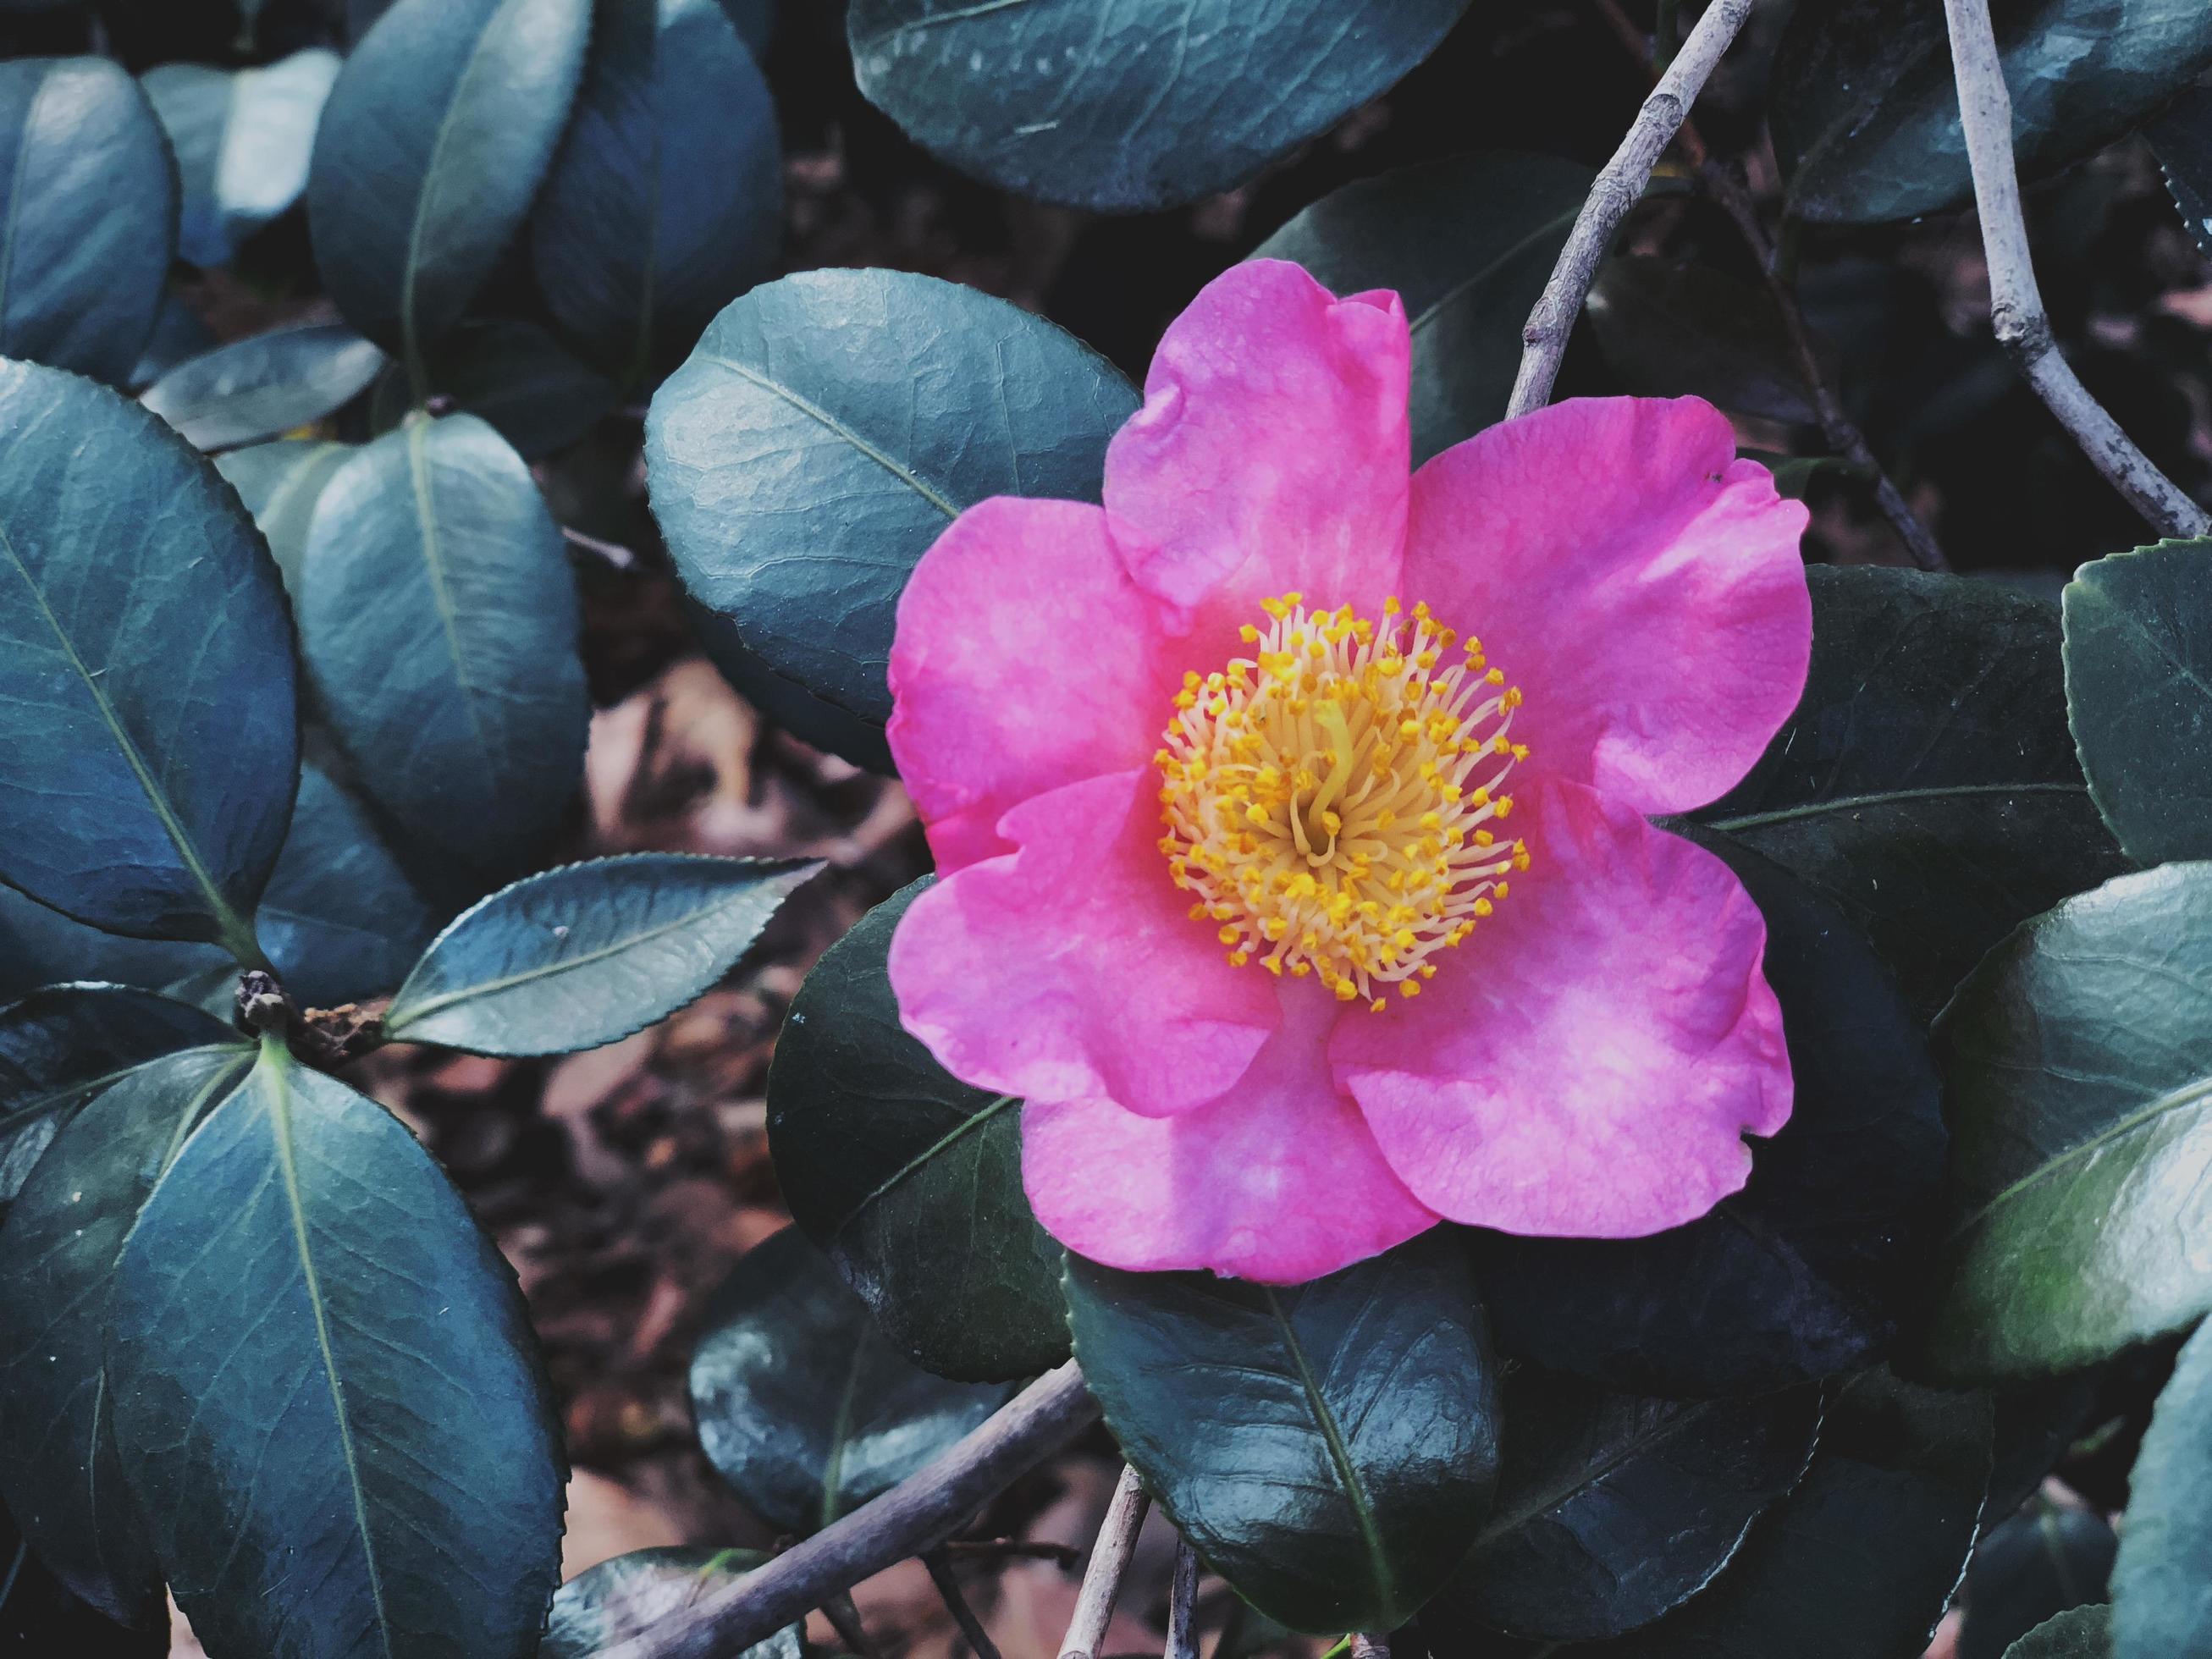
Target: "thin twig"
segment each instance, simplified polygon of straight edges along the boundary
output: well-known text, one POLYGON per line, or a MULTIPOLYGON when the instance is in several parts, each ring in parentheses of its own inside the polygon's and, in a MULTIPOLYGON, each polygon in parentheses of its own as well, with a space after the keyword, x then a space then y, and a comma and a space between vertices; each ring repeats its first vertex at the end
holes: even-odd
POLYGON ((1523 333, 1524 350, 1506 418, 1527 415, 1548 403, 1576 319, 1583 308, 1600 263, 1623 218, 1644 193, 1656 164, 1686 119, 1691 105, 1753 9, 1753 0, 1712 0, 1643 106, 1622 144, 1598 176, 1523 333))
POLYGON ((638 563, 637 555, 627 547, 589 535, 573 527, 562 526, 561 533, 569 544, 598 557, 616 569, 625 572, 635 568, 638 563))
POLYGON ((997 1413, 908 1480, 742 1577, 653 1622, 617 1606, 608 1608, 613 1640, 601 1650, 600 1659, 716 1659, 742 1651, 805 1614, 829 1597, 915 1554, 935 1547, 967 1523, 983 1505, 1090 1426, 1099 1414, 1073 1360, 1039 1378, 997 1413))
POLYGON ((1795 290, 1781 272, 1776 250, 1747 188, 1724 164, 1709 159, 1698 175, 1707 194, 1735 222, 1757 262, 1778 311, 1828 447, 1874 479, 1875 501, 1916 565, 1923 570, 1945 571, 1950 568, 1931 530, 1915 513, 1877 459, 1860 429, 1849 417, 1829 384, 1795 290))
POLYGON ((1135 1549, 1138 1534, 1150 1502, 1133 1468, 1125 1466, 1094 1546, 1060 1659, 1093 1659, 1100 1651, 1123 1577, 1135 1549))
POLYGON ((990 1540, 952 1540, 941 1547, 951 1559, 1033 1559, 1048 1561, 1071 1569, 1081 1564, 1085 1553, 1079 1547, 1055 1542, 1003 1538, 990 1540))
POLYGON ((881 1659, 880 1650, 867 1635, 858 1612, 848 1594, 842 1591, 823 1600, 821 1610, 848 1650, 859 1659, 881 1659))
POLYGON ((1351 1652, 1353 1659, 1391 1659, 1388 1636, 1358 1632, 1352 1637, 1351 1652))
POLYGON ((954 1573, 950 1558, 942 1547, 923 1553, 923 1561, 942 1599, 978 1659, 1001 1659, 1001 1655, 968 1601, 954 1573))
POLYGON ((2092 462, 2151 525, 2169 537, 2196 538, 2212 531, 2212 519, 2158 469, 2091 394, 2058 351, 2035 276, 2014 155, 2013 112, 1987 0, 1944 0, 1963 125, 1989 269, 1994 331, 2025 377, 2092 462))
POLYGON ((1188 1540, 1178 1536, 1171 1583, 1164 1659, 1200 1659, 1194 1616, 1199 1571, 1198 1557, 1188 1540))

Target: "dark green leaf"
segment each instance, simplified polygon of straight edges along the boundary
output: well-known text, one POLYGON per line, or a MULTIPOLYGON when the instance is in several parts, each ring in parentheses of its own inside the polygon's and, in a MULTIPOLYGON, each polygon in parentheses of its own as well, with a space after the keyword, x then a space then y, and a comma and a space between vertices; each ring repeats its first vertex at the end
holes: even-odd
POLYGON ((1954 1216, 1929 1362, 1942 1376, 1978 1381, 2079 1368, 2148 1337, 2182 1328, 2212 1309, 2212 1259, 2189 1247, 2212 1223, 2212 864, 2188 863, 2122 878, 2033 921, 2006 940, 1962 987, 1936 1031, 1954 1142, 1954 1216))
POLYGON ((741 39, 757 60, 764 58, 775 33, 778 0, 720 0, 720 5, 741 39))
POLYGON ((2212 257, 2212 88, 2187 91, 2147 127, 2146 133, 2161 164, 2171 194, 2190 233, 2202 251, 2212 257))
POLYGON ((353 446, 336 442, 303 440, 281 440, 229 452, 216 461, 217 471, 231 483, 265 538, 289 589, 296 592, 315 504, 336 471, 356 452, 353 446))
POLYGON ((36 897, 94 925, 138 936, 220 942, 247 961, 258 955, 248 920, 283 841, 298 765, 292 633, 276 570, 233 491, 168 427, 120 396, 51 368, 0 363, 0 428, 9 434, 7 467, 0 474, 0 876, 36 897))
POLYGON ((1595 179, 1590 168, 1556 157, 1493 152, 1422 164, 1351 184, 1315 202, 1264 242, 1253 257, 1291 259, 1340 295, 1385 287, 1400 292, 1407 313, 1413 349, 1410 404, 1415 464, 1494 423, 1504 416, 1522 354, 1521 332, 1595 179))
POLYGON ((716 0, 599 0, 591 60, 571 124, 532 216, 531 250, 538 286, 554 318, 608 372, 631 386, 680 360, 722 307, 773 271, 781 245, 782 210, 781 153, 769 85, 716 0))
POLYGON ((362 449, 326 483, 315 510, 295 600, 302 651, 331 728, 365 788, 410 836, 486 869, 527 858, 557 825, 577 787, 590 710, 578 648, 579 605, 564 544, 525 465, 500 435, 476 416, 418 418, 362 449))
POLYGON ((311 762, 303 770, 292 829, 256 919, 272 963, 288 991, 301 1006, 328 1006, 386 994, 400 983, 437 929, 439 915, 401 867, 364 807, 323 768, 311 762))
POLYGON ((1888 569, 1814 568, 1809 572, 1815 617, 1812 665, 1802 705, 1744 783, 1696 818, 1777 860, 1840 910, 1888 962, 1917 1011, 1931 1017, 1979 957, 2023 919, 2127 867, 2088 796, 2064 717, 2057 608, 1979 582, 1888 569))
MULTIPOLYGON (((427 373, 431 392, 451 400, 455 410, 477 416, 495 428, 526 459, 535 460, 574 445, 619 402, 618 389, 537 325, 514 318, 465 323, 431 350, 427 373)), ((394 365, 377 385, 372 404, 372 425, 380 433, 400 426, 413 404, 405 371, 394 365)))
POLYGON ((312 325, 282 330, 233 342, 172 368, 143 393, 141 400, 204 452, 261 442, 329 416, 369 386, 386 361, 381 349, 343 325, 312 325))
MULTIPOLYGON (((592 1659, 746 1574, 770 1558, 752 1550, 664 1547, 637 1551, 606 1560, 569 1581, 556 1593, 539 1659, 592 1659)), ((737 1659, 801 1659, 803 1627, 794 1625, 742 1651, 737 1659)))
POLYGON ((1065 1284, 1076 1355, 1122 1451, 1187 1540, 1255 1607, 1301 1632, 1395 1629, 1439 1588, 1471 1546, 1487 1511, 1498 1460, 1498 1396, 1484 1316, 1456 1242, 1439 1231, 1318 1281, 1282 1289, 1198 1273, 1127 1273, 1071 1256, 1065 1284))
POLYGON ((167 1659, 172 1649, 167 1620, 144 1629, 126 1632, 69 1591, 42 1565, 10 1519, 0 1513, 0 1651, 26 1655, 66 1653, 108 1659, 167 1659))
POLYGON ((591 21, 591 0, 400 0, 376 20, 348 60, 331 94, 315 146, 307 195, 315 256, 327 289, 349 321, 419 372, 428 349, 457 324, 524 221, 557 144, 581 75, 591 21))
POLYGON ((1753 1394, 1861 1366, 1894 1340, 1903 1309, 1915 1298, 1942 1194, 1946 1144, 1938 1079, 1923 1031, 1882 965, 1833 909, 1760 855, 1724 841, 1717 846, 1760 906, 1768 927, 1765 973, 1781 1003, 1796 1089, 1791 1120, 1777 1136, 1755 1143, 1748 1186, 1697 1222, 1635 1241, 1558 1240, 1471 1233, 1479 1276, 1502 1348, 1625 1389, 1679 1396, 1753 1394))
POLYGON ((164 1625, 160 1569, 144 1527, 129 1499, 116 1448, 106 1370, 110 1282, 123 1242, 154 1187, 203 1113, 240 1080, 254 1052, 234 1036, 222 1046, 197 1048, 138 1063, 72 1120, 32 1173, 0 1234, 0 1491, 44 1562, 76 1594, 118 1621, 164 1625))
MULTIPOLYGON (((1804 0, 1792 15, 1775 59, 1770 107, 1777 149, 1790 179, 1790 210, 1814 222, 1863 223, 1907 218, 1966 205, 1972 196, 1942 8, 1917 0, 1804 0)), ((1999 46, 2013 107, 2015 143, 2024 168, 2047 172, 2090 153, 2133 127, 2212 63, 2212 11, 2197 0, 2021 0, 1994 12, 1999 46)))
POLYGON ((886 270, 818 270, 759 287, 721 312, 686 363, 654 397, 646 433, 652 503, 691 595, 735 622, 748 648, 812 694, 880 725, 890 713, 884 677, 896 601, 915 564, 961 508, 997 494, 1096 500, 1108 441, 1139 404, 1134 387, 1073 337, 1003 301, 929 277, 886 270))
POLYGON ((1427 56, 1466 9, 1469 0, 1340 0, 1332 6, 1256 7, 1238 0, 1141 0, 1110 9, 963 0, 854 0, 847 17, 860 88, 916 141, 960 168, 1015 193, 1098 210, 1143 210, 1174 206, 1232 187, 1386 89, 1427 56))
POLYGON ((2084 564, 2063 592, 2065 670, 2069 715, 2093 797, 2128 855, 2141 864, 2212 857, 2212 539, 2162 544, 2084 564))
POLYGON ((12 1200, 58 1129, 83 1103, 142 1064, 179 1050, 238 1041, 228 1027, 192 1006, 145 990, 116 985, 58 984, 39 989, 0 1009, 0 1200, 12 1200))
POLYGON ((892 933, 927 878, 873 909, 817 963, 793 1002, 768 1079, 769 1134, 779 1182, 793 1215, 867 1304, 891 1340, 927 1370, 966 1380, 996 1381, 1039 1373, 1067 1357, 1068 1336, 1059 1281, 1063 1253, 1036 1223, 1021 1186, 1019 1102, 959 1083, 902 1026, 885 968, 892 933))
POLYGON ((126 389, 138 392, 173 367, 219 343, 196 310, 173 290, 162 301, 151 335, 125 385, 126 389))
POLYGON ((512 1055, 568 1053, 611 1042, 664 1018, 712 988, 753 944, 787 896, 823 867, 811 861, 720 859, 669 854, 641 854, 592 860, 527 878, 486 898, 459 917, 433 942, 395 997, 384 1024, 392 1038, 486 1054, 512 1055))
POLYGON ((1455 1649, 1480 1650, 1483 1630, 1553 1641, 1587 1641, 1620 1634, 1656 1620, 1704 1588, 1731 1559, 1758 1516, 1796 1484, 1812 1455, 1821 1413, 1819 1389, 1803 1388, 1753 1401, 1674 1402, 1601 1391, 1587 1384, 1523 1367, 1504 1388, 1505 1454, 1494 1506, 1465 1563, 1420 1614, 1424 1633, 1455 1649))
POLYGON ((195 266, 211 267, 228 264, 251 234, 296 205, 306 188, 317 125, 341 65, 337 54, 318 48, 301 52, 266 67, 227 71, 194 64, 167 64, 149 71, 142 82, 177 159, 183 185, 179 253, 195 266))
POLYGON ((87 926, 28 898, 11 888, 0 886, 0 998, 13 998, 39 988, 71 981, 102 981, 157 989, 213 967, 232 965, 228 954, 214 946, 130 939, 87 926))
POLYGON ((2107 1605, 2094 1605, 2063 1613, 2033 1630, 2007 1651, 2006 1659, 2106 1659, 2112 1652, 2111 1631, 2112 1611, 2107 1605))
POLYGON ((2086 1420, 2096 1401, 2102 1367, 2010 1384, 1996 1390, 1995 1454, 1989 1508, 1991 1516, 2009 1516, 2027 1503, 2055 1470, 2087 1425, 2086 1420))
POLYGON ((702 1445, 716 1468, 752 1509, 776 1528, 810 1534, 896 1485, 981 1423, 1013 1393, 1011 1386, 950 1382, 915 1368, 884 1340, 861 1303, 795 1227, 777 1234, 746 1255, 708 1304, 703 1335, 690 1366, 690 1387, 702 1445))
POLYGON ((1606 261, 1589 296, 1587 314, 1607 361, 1628 392, 1648 396, 1697 395, 1726 409, 1785 422, 1805 423, 1816 419, 1809 391, 1779 310, 1767 290, 1710 267, 1653 256, 1624 256, 1606 261))
MULTIPOLYGON (((1814 1460, 1794 1492, 1759 1522, 1724 1573, 1705 1592, 1653 1626, 1608 1643, 1541 1649, 1546 1659, 1917 1659, 1958 1585, 1974 1538, 1990 1467, 1990 1412, 1986 1395, 1950 1395, 1898 1382, 1882 1372, 1854 1378, 1830 1405, 1814 1460)), ((1434 1659, 1474 1659, 1467 1649, 1437 1646, 1434 1659)))
MULTIPOLYGON (((1957 1659, 2002 1659, 2015 1643, 2056 1614, 2084 1603, 2106 1601, 2118 1542, 2112 1528, 2093 1512, 2040 1504, 2034 1513, 2013 1516, 1990 1528, 1977 1547, 1965 1581, 1966 1616, 1958 1643, 1957 1659)), ((2185 1645, 2160 1652, 2186 1652, 2185 1645)))
POLYGON ((2124 1659, 2161 1659, 2212 1650, 2212 1512, 2205 1502, 2212 1479, 2212 1325, 2203 1326, 2184 1346, 2172 1378, 2161 1392, 2130 1477, 2130 1493, 2113 1583, 2113 1650, 2124 1659))
POLYGON ((149 1200, 124 1248, 113 1285, 108 1364, 118 1448, 173 1593, 210 1653, 514 1659, 534 1656, 558 1572, 563 1471, 557 1429, 515 1281, 427 1153, 380 1107, 269 1045, 248 1079, 196 1130, 149 1200))
MULTIPOLYGON (((162 300, 177 230, 177 173, 153 111, 135 81, 104 58, 0 61, 0 356, 34 361, 120 385, 129 377, 152 332, 162 300)), ((18 419, 3 423, 11 433, 25 429, 18 419)))
POLYGON ((742 643, 733 623, 687 597, 684 606, 700 645, 732 686, 771 722, 805 743, 885 776, 896 775, 884 727, 817 698, 802 686, 773 671, 742 643))

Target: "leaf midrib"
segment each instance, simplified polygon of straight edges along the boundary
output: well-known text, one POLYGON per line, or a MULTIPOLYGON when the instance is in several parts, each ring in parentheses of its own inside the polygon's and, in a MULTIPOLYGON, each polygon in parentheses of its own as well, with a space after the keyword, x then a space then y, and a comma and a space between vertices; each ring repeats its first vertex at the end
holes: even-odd
POLYGON ((489 758, 492 752, 487 743, 478 705, 480 694, 469 672, 457 605, 453 598, 436 519, 436 506, 425 446, 428 421, 410 418, 404 431, 411 489, 419 527, 418 540, 434 605, 447 642, 458 691, 476 751, 489 758))
POLYGON ((2008 1185, 1953 1228, 1949 1237, 1954 1241, 1964 1237, 2002 1207, 2062 1170, 2175 1111, 2212 1100, 2212 1076, 2165 1092, 2091 1137, 2062 1151, 2023 1177, 2008 1185))
POLYGON ((1577 1471, 1571 1479, 1540 1492, 1534 1502, 1519 1504, 1510 1512, 1496 1513, 1477 1534, 1472 1551, 1478 1551, 1601 1482, 1633 1458, 1686 1429, 1711 1409, 1715 1402, 1699 1401, 1620 1444, 1597 1465, 1577 1471))
POLYGON ((836 1230, 840 1237, 866 1212, 957 1142, 976 1131, 1009 1107, 1018 1105, 1020 1097, 1001 1094, 951 1129, 867 1192, 854 1205, 836 1230))
POLYGON ((0 523, 0 544, 70 665, 81 681, 194 884, 199 888, 222 935, 223 945, 248 966, 259 964, 260 954, 252 927, 235 911, 214 882, 132 738, 129 734, 95 676, 89 671, 17 549, 5 525, 0 523))
POLYGON ((922 481, 915 472, 899 463, 845 422, 787 386, 733 359, 714 354, 702 354, 702 361, 728 369, 780 398, 825 428, 884 469, 939 510, 949 520, 959 517, 959 508, 922 481))
POLYGON ((1727 833, 1832 814, 1924 800, 1987 796, 2051 793, 2087 794, 2086 784, 2052 782, 1942 786, 1841 796, 1788 808, 1726 817, 1692 817, 1691 821, 1727 833))
POLYGON ((1576 210, 1556 216, 1528 233, 1440 295, 1437 299, 1409 321, 1408 336, 1417 338, 1447 309, 1480 283, 1485 282, 1552 234, 1564 228, 1571 228, 1579 216, 1580 204, 1576 210))
POLYGON ((1267 1307, 1281 1330, 1286 1349, 1354 1517, 1382 1607, 1395 1613, 1398 1601, 1394 1574, 1369 1498, 1332 1412, 1322 1395, 1302 1344, 1273 1286, 1261 1286, 1267 1307))
POLYGON ((290 1110, 289 1058, 272 1039, 264 1038, 264 1064, 270 1070, 270 1118, 296 1249, 313 1318, 319 1353, 328 1382, 380 1644, 386 1659, 398 1659, 392 1644, 391 1627, 349 1416, 331 1338, 328 1314, 313 1254, 294 1152, 290 1110))
MULTIPOLYGON (((669 921, 573 957, 435 995, 410 1008, 404 1006, 405 986, 386 1021, 386 1030, 395 1036, 434 1013, 459 1004, 501 994, 517 987, 577 970, 709 920, 759 894, 757 885, 730 895, 708 907, 689 912, 669 921)), ((465 915, 453 927, 471 918, 465 915)))

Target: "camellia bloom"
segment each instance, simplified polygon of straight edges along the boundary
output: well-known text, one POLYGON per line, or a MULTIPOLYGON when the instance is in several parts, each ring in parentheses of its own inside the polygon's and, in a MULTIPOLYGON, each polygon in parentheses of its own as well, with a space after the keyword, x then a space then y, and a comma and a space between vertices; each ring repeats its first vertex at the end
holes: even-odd
POLYGON ((1024 1182, 1042 1225, 1074 1251, 1110 1265, 1300 1282, 1382 1251, 1444 1218, 1522 1233, 1626 1237, 1690 1221, 1745 1182, 1747 1134, 1771 1134, 1789 1116, 1792 1085, 1759 910, 1719 859, 1646 821, 1714 800, 1746 774, 1801 696, 1812 627, 1799 544, 1806 513, 1735 453, 1729 423, 1702 401, 1578 400, 1491 429, 1409 473, 1409 328, 1395 294, 1334 297, 1295 264, 1255 260, 1211 284, 1163 339, 1140 410, 1109 447, 1103 506, 998 497, 961 514, 921 562, 899 605, 890 744, 926 824, 943 879, 914 902, 895 937, 889 967, 905 1024, 956 1077, 1024 1100, 1024 1182))

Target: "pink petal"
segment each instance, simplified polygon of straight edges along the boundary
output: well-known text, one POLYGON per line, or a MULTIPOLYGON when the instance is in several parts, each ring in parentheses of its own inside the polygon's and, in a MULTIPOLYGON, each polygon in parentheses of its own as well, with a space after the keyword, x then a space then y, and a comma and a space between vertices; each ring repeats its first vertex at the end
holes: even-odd
POLYGON ((1614 1237, 1645 1235, 1692 1220, 1744 1183, 1751 1165, 1741 1133, 1771 1134, 1789 1118, 1792 1085, 1778 1006, 1762 973, 1765 921, 1735 876, 1711 854, 1650 826, 1632 809, 1573 783, 1546 780, 1523 795, 1533 866, 1461 949, 1445 953, 1419 999, 1340 1024, 1330 1051, 1339 1078, 1359 1103, 1389 1163, 1421 1200, 1453 1220, 1524 1234, 1614 1237))
POLYGON ((1532 746, 1534 770, 1589 784, 1650 813, 1686 811, 1718 798, 1743 776, 1797 704, 1811 649, 1810 603, 1798 544, 1808 516, 1802 503, 1778 499, 1765 469, 1735 459, 1729 422, 1702 400, 1572 400, 1494 428, 1439 455, 1416 475, 1404 570, 1407 598, 1426 599, 1447 624, 1481 639, 1492 662, 1526 691, 1513 736, 1532 746))
POLYGON ((1138 585, 1176 606, 1194 609, 1210 598, 1228 607, 1227 627, 1257 617, 1257 599, 1296 589, 1317 608, 1350 601, 1370 611, 1395 580, 1403 540, 1410 465, 1408 327, 1396 295, 1382 293, 1338 300, 1292 263, 1258 259, 1238 265, 1207 286, 1165 333, 1147 376, 1146 404, 1115 438, 1108 453, 1104 497, 1113 535, 1138 585))
POLYGON ((1144 1118, 1099 1099, 1027 1105, 1023 1115, 1024 1185, 1041 1224, 1070 1249, 1110 1266, 1133 1270, 1209 1268, 1218 1273, 1277 1284, 1303 1283, 1382 1252, 1434 1225, 1438 1217, 1415 1200, 1386 1164, 1358 1109, 1331 1083, 1324 1050, 1339 1006, 1315 985, 1283 981, 1281 1024, 1244 1077, 1218 1098, 1173 1119, 1144 1118))
POLYGON ((904 1025, 955 1075, 973 1085, 1029 1099, 1101 1098, 1145 1114, 1182 1112, 1217 1096, 1243 1075, 1279 1018, 1273 981, 1255 967, 1231 969, 1209 925, 1188 917, 1188 896, 1174 887, 1158 842, 1157 772, 1115 774, 1063 787, 1014 807, 1000 825, 1018 852, 969 866, 920 896, 897 927, 888 965, 904 1025))
POLYGON ((996 825, 1009 807, 1066 783, 1146 765, 1170 714, 1177 682, 1161 664, 1159 607, 1125 574, 1097 506, 1054 501, 996 497, 963 512, 921 559, 901 599, 888 672, 896 707, 887 731, 895 760, 923 818, 939 871, 945 874, 1012 849, 996 825))

